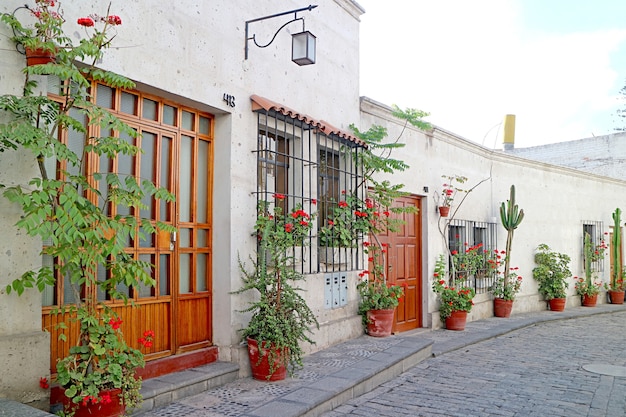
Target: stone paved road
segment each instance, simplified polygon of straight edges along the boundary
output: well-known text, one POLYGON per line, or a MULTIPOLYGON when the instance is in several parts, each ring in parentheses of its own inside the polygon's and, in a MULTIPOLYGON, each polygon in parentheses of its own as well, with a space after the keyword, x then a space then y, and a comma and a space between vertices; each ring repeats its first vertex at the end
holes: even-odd
POLYGON ((626 364, 626 311, 552 322, 542 323, 426 360, 402 375, 370 392, 327 413, 322 417, 359 416, 415 416, 428 417, 432 416, 563 417, 626 417, 626 378, 599 374, 586 371, 583 366, 591 364, 607 364, 615 367, 612 371, 623 371, 626 364))

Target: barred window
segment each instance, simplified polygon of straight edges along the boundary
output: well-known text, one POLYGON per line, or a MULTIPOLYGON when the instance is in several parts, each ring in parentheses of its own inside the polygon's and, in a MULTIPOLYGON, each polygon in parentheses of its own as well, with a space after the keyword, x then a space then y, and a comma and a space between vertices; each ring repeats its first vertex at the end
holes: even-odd
POLYGON ((585 239, 585 235, 589 234, 592 246, 594 248, 594 252, 592 255, 591 270, 594 272, 604 272, 604 259, 603 255, 606 254, 606 250, 602 250, 601 247, 606 247, 607 243, 605 238, 605 234, 602 221, 583 221, 583 229, 581 250, 583 262, 583 268, 584 270, 585 255, 584 251, 585 239))
POLYGON ((318 234, 319 230, 332 215, 334 209, 346 194, 365 195, 365 184, 358 170, 356 153, 362 149, 360 144, 333 133, 326 134, 314 123, 291 117, 275 110, 257 109, 258 136, 257 141, 257 201, 269 203, 268 209, 272 211, 276 204, 280 204, 284 214, 298 206, 310 213, 316 213, 315 225, 303 245, 293 248, 294 267, 302 273, 314 273, 322 271, 342 271, 363 268, 360 256, 362 248, 358 241, 354 241, 351 245, 329 249, 321 244, 318 234), (274 194, 282 194, 286 197, 281 200, 273 199, 274 194))
POLYGON ((495 282, 496 276, 488 261, 496 257, 497 231, 497 223, 471 221, 452 219, 448 228, 448 244, 454 260, 450 266, 450 270, 456 280, 461 280, 464 286, 474 288, 477 293, 486 293, 495 282))

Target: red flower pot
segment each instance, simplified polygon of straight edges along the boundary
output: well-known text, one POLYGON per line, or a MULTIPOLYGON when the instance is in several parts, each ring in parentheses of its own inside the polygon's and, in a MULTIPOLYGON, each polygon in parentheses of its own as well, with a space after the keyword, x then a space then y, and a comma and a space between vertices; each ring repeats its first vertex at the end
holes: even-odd
POLYGON ((25 49, 26 58, 27 62, 27 66, 37 65, 51 63, 55 62, 55 55, 53 52, 39 48, 35 49, 31 49, 27 47, 25 49))
POLYGON ((622 304, 624 303, 625 291, 617 291, 609 290, 609 297, 611 304, 622 304))
POLYGON ((265 381, 274 381, 286 379, 286 368, 282 359, 282 352, 273 348, 272 346, 266 347, 267 343, 262 343, 262 347, 259 347, 258 342, 252 338, 247 338, 248 350, 253 379, 265 381), (270 367, 269 358, 271 349, 275 349, 272 355, 273 363, 274 361, 273 367, 270 367), (271 372, 272 368, 275 372, 271 372))
POLYGON ((64 409, 70 411, 74 412, 74 417, 92 417, 96 416, 101 417, 117 417, 125 415, 125 407, 120 398, 121 389, 101 390, 97 404, 90 401, 85 404, 80 403, 76 404, 72 403, 71 400, 62 393, 64 409))
POLYGON ((513 304, 513 300, 506 300, 499 298, 494 298, 494 317, 501 317, 506 318, 510 317, 512 309, 513 304))
POLYGON ((452 311, 450 316, 445 319, 446 329, 451 330, 460 331, 464 331, 467 319, 467 311, 452 311))
POLYGON ((555 298, 550 300, 549 301, 549 306, 551 311, 564 311, 566 302, 566 298, 555 298))
POLYGON ((595 307, 597 302, 598 294, 594 294, 596 295, 583 295, 582 298, 582 306, 589 307, 595 307))
POLYGON ((370 336, 377 337, 385 337, 391 335, 393 323, 394 313, 395 309, 386 309, 382 310, 371 310, 367 312, 367 317, 368 321, 367 328, 367 332, 370 336))
POLYGON ((439 206, 439 212, 441 217, 448 217, 450 209, 450 207, 446 206, 439 206))

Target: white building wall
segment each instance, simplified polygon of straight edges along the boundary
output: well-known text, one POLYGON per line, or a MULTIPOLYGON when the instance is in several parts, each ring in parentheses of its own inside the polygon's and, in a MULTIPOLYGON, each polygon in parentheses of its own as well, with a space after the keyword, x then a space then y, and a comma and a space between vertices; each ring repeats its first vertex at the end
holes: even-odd
MULTIPOLYGON (((583 276, 582 253, 582 221, 602 221, 605 232, 613 225, 611 214, 618 207, 623 208, 626 204, 626 182, 541 162, 536 162, 490 150, 437 127, 431 132, 423 132, 409 126, 400 140, 408 145, 394 156, 404 160, 412 167, 407 171, 393 176, 393 181, 404 183, 408 192, 424 197, 422 216, 424 235, 424 264, 422 282, 424 294, 428 294, 424 320, 426 326, 440 327, 436 295, 431 290, 435 259, 445 251, 445 243, 439 230, 446 230, 445 220, 435 211, 443 183, 441 175, 461 175, 469 178, 465 188, 476 187, 467 197, 462 206, 458 207, 459 197, 454 201, 452 211, 458 208, 456 218, 465 220, 498 222, 498 249, 505 249, 506 231, 501 225, 498 211, 501 203, 508 199, 510 185, 516 185, 516 202, 525 212, 524 220, 515 232, 511 254, 512 266, 519 266, 519 273, 523 278, 522 289, 515 302, 513 313, 546 309, 546 305, 537 292, 537 285, 532 276, 535 250, 540 243, 546 243, 553 249, 571 256, 570 268, 574 276, 583 276)), ((383 125, 389 130, 389 140, 395 140, 402 129, 403 121, 392 118, 389 107, 366 98, 361 103, 362 112, 361 123, 363 130, 373 124, 383 125)), ((490 294, 476 296, 476 305, 469 317, 470 321, 493 315, 490 294)), ((568 293, 568 306, 580 306, 580 299, 575 294, 573 278, 568 293)), ((608 256, 604 261, 604 272, 598 273, 601 279, 608 283, 609 269, 608 256)), ((606 297, 600 297, 601 302, 605 302, 606 297)))

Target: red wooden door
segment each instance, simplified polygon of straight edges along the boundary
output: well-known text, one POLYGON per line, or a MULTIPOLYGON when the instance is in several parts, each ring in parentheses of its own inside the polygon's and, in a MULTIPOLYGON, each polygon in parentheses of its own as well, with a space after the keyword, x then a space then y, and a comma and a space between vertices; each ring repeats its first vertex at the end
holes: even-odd
POLYGON ((421 302, 422 298, 420 282, 421 272, 421 229, 420 214, 421 202, 419 197, 409 196, 395 200, 394 206, 417 208, 417 213, 405 213, 395 216, 401 216, 404 223, 397 232, 387 232, 378 236, 382 243, 386 243, 388 247, 387 255, 388 273, 388 281, 393 284, 405 286, 405 295, 396 310, 393 332, 398 332, 412 330, 422 326, 421 315, 421 302))

